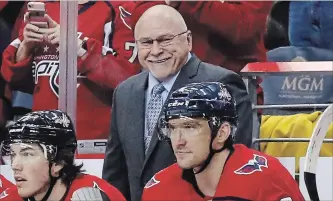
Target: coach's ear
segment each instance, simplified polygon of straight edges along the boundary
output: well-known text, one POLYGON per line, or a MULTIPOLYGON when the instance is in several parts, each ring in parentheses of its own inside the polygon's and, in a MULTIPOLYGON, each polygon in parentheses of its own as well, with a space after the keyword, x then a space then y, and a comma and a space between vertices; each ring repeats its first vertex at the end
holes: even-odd
POLYGON ((60 171, 64 168, 64 164, 62 163, 53 163, 51 167, 51 175, 54 177, 59 177, 60 175, 60 171))

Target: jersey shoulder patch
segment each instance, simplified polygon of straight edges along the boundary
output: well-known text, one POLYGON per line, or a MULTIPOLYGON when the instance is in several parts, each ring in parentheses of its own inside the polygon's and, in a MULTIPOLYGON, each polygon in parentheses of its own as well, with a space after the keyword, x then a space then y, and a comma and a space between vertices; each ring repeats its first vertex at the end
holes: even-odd
POLYGON ((262 172, 263 170, 263 168, 268 168, 268 162, 267 158, 261 155, 253 154, 253 159, 251 159, 245 164, 233 172, 236 174, 244 175, 248 175, 257 172, 262 172))

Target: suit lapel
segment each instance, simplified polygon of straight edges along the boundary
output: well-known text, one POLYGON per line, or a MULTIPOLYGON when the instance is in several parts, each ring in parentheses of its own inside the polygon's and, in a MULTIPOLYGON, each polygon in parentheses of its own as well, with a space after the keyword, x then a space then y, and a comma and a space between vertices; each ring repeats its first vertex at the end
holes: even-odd
MULTIPOLYGON (((190 79, 197 75, 200 60, 193 54, 192 53, 192 57, 188 62, 181 70, 178 76, 173 85, 171 90, 168 95, 167 99, 169 98, 172 93, 173 92, 183 86, 189 83, 190 83, 190 79)), ((143 170, 149 158, 152 153, 158 142, 157 127, 155 127, 153 135, 147 152, 147 156, 145 157, 143 170)), ((160 114, 159 116, 163 115, 162 114, 162 110, 160 114)))
POLYGON ((134 150, 136 150, 138 157, 138 158, 141 162, 139 163, 143 164, 144 160, 144 133, 145 111, 145 91, 147 84, 148 73, 144 73, 142 76, 142 82, 137 84, 134 88, 133 93, 134 100, 129 100, 131 104, 127 105, 134 108, 129 111, 133 111, 132 115, 131 113, 132 118, 131 119, 135 121, 130 122, 129 125, 132 124, 131 128, 135 128, 131 136, 133 141, 133 147, 138 147, 134 150))

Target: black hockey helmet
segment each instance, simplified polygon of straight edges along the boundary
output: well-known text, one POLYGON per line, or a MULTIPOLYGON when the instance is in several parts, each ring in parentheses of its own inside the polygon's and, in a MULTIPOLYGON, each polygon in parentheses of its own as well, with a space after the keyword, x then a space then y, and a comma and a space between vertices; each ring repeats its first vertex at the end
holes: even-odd
POLYGON ((9 150, 9 146, 14 143, 33 143, 46 145, 45 148, 46 148, 47 156, 52 157, 48 160, 53 160, 56 156, 57 150, 66 149, 74 154, 77 146, 77 142, 75 133, 74 126, 69 116, 65 113, 59 110, 45 110, 43 111, 37 111, 31 112, 25 115, 19 119, 13 124, 7 127, 3 143, 2 150, 2 156, 6 155, 9 150))
POLYGON ((210 162, 214 154, 222 151, 227 148, 232 148, 234 134, 236 133, 238 117, 237 119, 236 103, 228 89, 227 86, 219 82, 204 82, 200 83, 195 83, 189 84, 173 92, 164 107, 162 117, 160 118, 158 126, 159 130, 158 134, 160 139, 169 139, 171 134, 171 128, 168 122, 170 119, 189 118, 204 118, 208 120, 208 124, 211 130, 211 134, 212 136, 210 144, 210 152, 200 169, 196 174, 198 174, 206 168, 210 162), (217 134, 218 131, 223 122, 228 122, 232 127, 231 133, 224 146, 218 150, 214 150, 212 147, 213 140, 217 134))
MULTIPOLYGON (((163 115, 159 122, 159 128, 163 128, 165 123, 172 119, 184 117, 201 117, 209 119, 209 125, 212 130, 212 134, 215 135, 220 126, 223 121, 227 121, 235 127, 237 127, 237 118, 236 105, 235 101, 225 85, 219 82, 203 82, 201 83, 195 83, 189 84, 173 92, 170 97, 167 101, 163 110, 163 115)), ((166 137, 164 132, 159 132, 161 140, 166 137)))

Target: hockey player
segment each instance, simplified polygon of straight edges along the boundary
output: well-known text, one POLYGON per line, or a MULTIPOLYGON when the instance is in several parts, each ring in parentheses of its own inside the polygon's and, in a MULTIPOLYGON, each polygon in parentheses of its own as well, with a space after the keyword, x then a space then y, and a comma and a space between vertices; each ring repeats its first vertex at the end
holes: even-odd
POLYGON ((4 200, 17 201, 21 200, 38 201, 46 201, 55 200, 64 201, 87 200, 102 200, 102 197, 108 197, 111 201, 126 200, 119 191, 105 181, 98 177, 82 173, 82 165, 78 165, 74 164, 74 156, 77 144, 74 128, 70 118, 64 113, 58 110, 51 110, 49 111, 39 111, 28 113, 8 128, 1 150, 3 159, 11 164, 17 188, 11 188, 5 191, 0 198, 0 200, 4 200))
POLYGON ((177 159, 177 163, 157 173, 145 186, 142 200, 147 201, 168 200, 181 201, 200 200, 267 200, 271 201, 288 200, 304 200, 296 182, 280 162, 275 158, 248 148, 243 145, 233 145, 233 136, 237 128, 237 119, 234 100, 225 85, 219 83, 209 82, 189 84, 175 91, 165 105, 162 117, 159 123, 159 137, 163 140, 170 140, 177 159))

